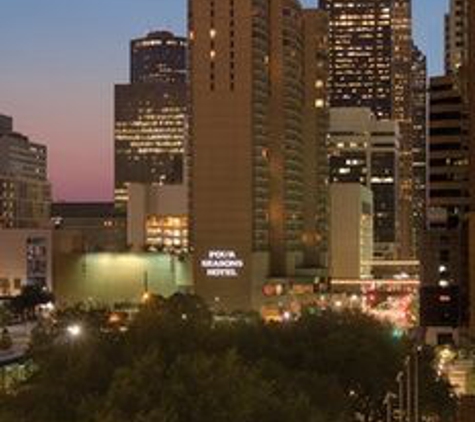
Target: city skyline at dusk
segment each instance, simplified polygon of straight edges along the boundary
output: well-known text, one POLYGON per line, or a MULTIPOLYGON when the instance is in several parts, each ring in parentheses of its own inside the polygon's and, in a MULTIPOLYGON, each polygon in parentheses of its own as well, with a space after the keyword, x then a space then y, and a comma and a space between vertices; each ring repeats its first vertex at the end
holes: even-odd
POLYGON ((40 0, 3 0, 0 51, 0 422, 331 422, 475 422, 475 0, 40 0))
MULTIPOLYGON (((124 0, 102 0, 99 7, 96 1, 88 0, 80 3, 46 0, 41 8, 31 14, 32 0, 15 0, 3 6, 6 19, 0 39, 1 66, 0 71, 0 112, 14 117, 16 129, 49 147, 49 171, 56 200, 111 200, 113 192, 113 84, 127 81, 129 68, 129 40, 145 35, 150 30, 167 29, 184 35, 186 24, 186 2, 142 0, 138 1, 124 0)), ((442 40, 443 14, 447 7, 446 0, 414 0, 414 9, 416 42, 429 57, 430 74, 442 73, 442 40), (429 9, 431 19, 423 22, 429 9)), ((318 2, 306 0, 304 6, 313 6, 318 2)))

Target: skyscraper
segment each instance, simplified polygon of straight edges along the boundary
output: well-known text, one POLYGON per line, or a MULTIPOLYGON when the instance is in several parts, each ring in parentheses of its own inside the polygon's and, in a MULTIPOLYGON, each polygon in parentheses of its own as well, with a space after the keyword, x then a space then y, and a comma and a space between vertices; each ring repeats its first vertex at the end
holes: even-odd
POLYGON ((428 105, 428 98, 427 61, 425 55, 414 45, 413 50, 412 73, 412 88, 413 110, 412 116, 413 128, 412 132, 413 138, 412 148, 413 154, 413 187, 414 191, 413 200, 413 215, 415 244, 417 256, 421 256, 421 248, 423 244, 424 232, 426 227, 427 215, 428 189, 428 168, 429 164, 428 151, 427 113, 428 105))
POLYGON ((387 260, 393 260, 396 256, 398 220, 397 216, 398 186, 399 181, 398 168, 400 135, 397 123, 389 120, 378 120, 371 112, 369 108, 342 108, 330 108, 329 152, 330 178, 331 183, 359 183, 372 191, 374 200, 374 223, 374 259, 387 260))
POLYGON ((177 37, 172 33, 165 31, 150 32, 146 37, 132 40, 130 50, 131 55, 130 60, 130 65, 131 83, 156 82, 176 82, 185 83, 187 78, 186 63, 186 47, 187 43, 185 37, 177 37))
POLYGON ((469 38, 468 23, 468 12, 469 0, 450 0, 450 4, 449 11, 446 15, 445 20, 445 69, 446 73, 456 73, 460 69, 461 65, 467 61, 468 57, 468 44, 469 38))
POLYGON ((463 96, 464 89, 460 79, 455 73, 443 76, 431 78, 430 85, 429 189, 428 227, 424 251, 423 281, 424 287, 435 286, 444 289, 452 288, 456 289, 461 299, 456 318, 459 322, 466 321, 467 315, 468 282, 467 265, 467 220, 470 202, 469 167, 469 145, 465 97, 463 96))
POLYGON ((411 0, 355 0, 320 0, 321 7, 329 13, 330 25, 329 39, 330 49, 330 77, 329 81, 330 103, 331 107, 369 107, 377 117, 395 120, 399 123, 401 135, 399 170, 400 181, 398 194, 399 214, 398 230, 399 258, 412 258, 415 253, 415 243, 413 226, 414 208, 414 193, 412 115, 413 101, 411 87, 413 48, 411 29, 411 0))
POLYGON ((51 200, 51 187, 47 177, 47 146, 32 142, 25 136, 13 131, 13 124, 12 119, 6 116, 0 116, 0 228, 37 228, 46 227, 49 221, 49 215, 51 200))
POLYGON ((369 107, 378 118, 389 118, 392 114, 392 107, 391 100, 392 90, 391 79, 393 50, 392 32, 392 6, 393 0, 362 0, 352 1, 320 0, 321 7, 329 13, 330 26, 329 35, 330 57, 330 72, 329 85, 330 103, 332 107, 369 107))
POLYGON ((322 149, 318 143, 323 138, 326 101, 325 90, 325 20, 317 10, 303 10, 298 0, 231 0, 226 2, 211 0, 191 0, 189 4, 191 52, 191 229, 196 292, 210 301, 216 298, 229 309, 253 307, 264 283, 271 278, 287 279, 298 275, 298 269, 312 261, 316 264, 318 239, 315 203, 322 169, 317 166, 322 149))
POLYGON ((177 184, 183 182, 184 162, 184 152, 188 129, 187 106, 186 58, 186 43, 183 37, 176 37, 168 32, 154 32, 144 38, 131 41, 131 83, 115 85, 115 199, 118 206, 127 200, 127 184, 135 182, 142 183, 177 184))

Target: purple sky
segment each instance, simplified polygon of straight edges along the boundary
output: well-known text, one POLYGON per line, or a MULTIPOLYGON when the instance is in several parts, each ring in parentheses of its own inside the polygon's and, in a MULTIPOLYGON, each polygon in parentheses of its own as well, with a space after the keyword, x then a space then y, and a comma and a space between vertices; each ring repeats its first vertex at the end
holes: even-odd
MULTIPOLYGON (((56 200, 103 200, 112 198, 113 94, 113 83, 128 81, 128 43, 131 38, 141 36, 150 30, 166 28, 183 35, 185 26, 185 0, 3 0, 2 5, 2 24, 0 28, 0 112, 14 117, 17 130, 49 146, 50 177, 52 181, 56 200)), ((442 39, 443 17, 447 0, 414 0, 415 33, 418 44, 428 54, 431 74, 440 73, 442 66, 442 39)), ((306 5, 315 5, 316 1, 305 0, 306 5)))

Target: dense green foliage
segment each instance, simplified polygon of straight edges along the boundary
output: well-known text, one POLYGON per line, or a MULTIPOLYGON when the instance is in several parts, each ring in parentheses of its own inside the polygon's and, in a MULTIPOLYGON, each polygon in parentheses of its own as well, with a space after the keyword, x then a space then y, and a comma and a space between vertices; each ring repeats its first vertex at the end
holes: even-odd
MULTIPOLYGON (((352 422, 356 413, 365 421, 377 420, 384 412, 383 402, 387 392, 396 390, 395 379, 410 345, 406 339, 394 339, 389 327, 361 314, 325 312, 280 324, 265 324, 256 318, 230 318, 216 322, 200 298, 178 295, 169 299, 152 298, 142 308, 125 331, 120 323, 110 320, 106 311, 93 311, 76 308, 60 313, 55 324, 41 326, 35 331, 32 353, 37 369, 33 377, 19 388, 15 396, 4 397, 0 403, 0 420, 6 422, 227 422, 352 422), (72 324, 80 324, 82 332, 73 337, 67 328, 72 324)), ((447 413, 452 409, 448 388, 444 382, 435 378, 428 355, 421 366, 424 383, 423 408, 426 412, 447 413)))

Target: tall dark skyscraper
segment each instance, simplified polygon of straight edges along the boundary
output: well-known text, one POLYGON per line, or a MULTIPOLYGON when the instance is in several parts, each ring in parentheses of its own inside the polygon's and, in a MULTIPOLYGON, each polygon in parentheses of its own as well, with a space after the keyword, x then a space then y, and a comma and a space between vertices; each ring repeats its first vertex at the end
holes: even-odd
POLYGON ((329 82, 330 106, 335 107, 369 107, 378 118, 388 118, 392 115, 391 93, 392 89, 391 82, 392 63, 391 59, 393 55, 392 42, 392 0, 358 0, 354 1, 340 0, 320 0, 321 7, 329 13, 330 23, 329 41, 330 45, 330 77, 329 82))
POLYGON ((369 107, 378 118, 392 119, 398 122, 401 134, 399 169, 398 232, 398 257, 403 258, 412 258, 415 254, 414 216, 417 212, 414 208, 414 192, 413 125, 412 71, 413 47, 411 28, 411 0, 320 0, 321 7, 329 13, 330 25, 329 39, 330 47, 330 77, 329 81, 330 103, 331 107, 369 107))
POLYGON ((360 183, 372 191, 374 200, 374 214, 373 218, 374 234, 374 259, 393 260, 396 254, 397 236, 397 194, 398 190, 399 130, 397 123, 393 121, 376 119, 369 108, 355 107, 357 108, 331 108, 330 114, 329 149, 330 179, 331 183, 360 183))
POLYGON ((133 182, 149 184, 155 183, 164 184, 178 184, 183 182, 184 162, 184 153, 188 128, 187 105, 186 50, 186 42, 184 38, 175 36, 168 32, 153 32, 146 37, 131 41, 131 83, 115 85, 115 199, 118 206, 127 200, 127 184, 133 182))
POLYGON ((131 41, 131 55, 130 59, 131 73, 131 83, 156 82, 179 82, 184 83, 187 77, 186 66, 186 39, 183 37, 178 37, 171 33, 166 31, 150 32, 145 38, 136 39, 131 41))
MULTIPOLYGON (((435 288, 440 289, 441 295, 449 289, 455 289, 460 299, 452 319, 456 320, 458 324, 465 325, 467 320, 468 285, 467 242, 467 227, 470 198, 469 146, 467 113, 465 91, 463 80, 456 74, 451 74, 431 78, 430 87, 429 185, 428 224, 424 251, 423 280, 425 289, 435 288)), ((422 321, 428 325, 434 325, 433 321, 422 321)), ((439 310, 443 310, 443 303, 439 303, 439 310)))

